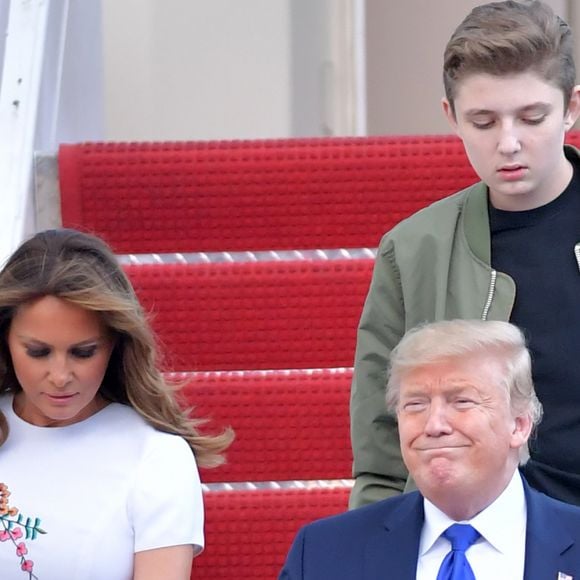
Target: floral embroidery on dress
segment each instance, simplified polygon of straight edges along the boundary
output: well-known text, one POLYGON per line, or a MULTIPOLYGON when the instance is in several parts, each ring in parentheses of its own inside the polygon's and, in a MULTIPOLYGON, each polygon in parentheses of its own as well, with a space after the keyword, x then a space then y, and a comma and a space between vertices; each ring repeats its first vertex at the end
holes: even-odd
POLYGON ((24 518, 19 512, 18 508, 9 505, 9 500, 10 492, 7 485, 0 481, 0 542, 10 542, 15 549, 16 555, 19 559, 21 570, 26 573, 29 580, 38 580, 38 578, 33 572, 34 562, 26 557, 28 553, 28 549, 25 541, 20 541, 23 537, 27 540, 35 540, 38 534, 46 534, 46 532, 40 528, 40 519, 36 518, 32 519, 28 517, 24 518))

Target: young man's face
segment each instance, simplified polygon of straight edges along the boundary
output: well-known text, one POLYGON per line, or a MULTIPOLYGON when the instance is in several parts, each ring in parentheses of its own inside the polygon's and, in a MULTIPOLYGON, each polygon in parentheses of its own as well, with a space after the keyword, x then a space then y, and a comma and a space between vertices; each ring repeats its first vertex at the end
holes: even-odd
POLYGON ((580 111, 578 86, 574 91, 569 105, 565 111, 563 92, 531 71, 507 76, 495 76, 484 73, 477 73, 469 76, 459 83, 456 96, 454 114, 447 100, 443 101, 444 110, 453 129, 463 141, 469 159, 479 178, 488 185, 492 204, 499 209, 515 211, 530 209, 543 205, 556 198, 566 187, 572 177, 572 169, 563 152, 564 133, 572 127, 580 111))

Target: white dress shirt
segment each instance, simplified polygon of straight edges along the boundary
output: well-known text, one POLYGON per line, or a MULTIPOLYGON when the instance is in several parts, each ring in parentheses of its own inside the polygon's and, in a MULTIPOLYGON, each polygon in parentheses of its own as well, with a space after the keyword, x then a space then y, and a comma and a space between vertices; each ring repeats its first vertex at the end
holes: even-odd
MULTIPOLYGON (((459 522, 470 524, 482 535, 465 553, 477 580, 523 580, 525 555, 526 515, 526 504, 522 481, 517 469, 509 484, 499 497, 489 506, 470 520, 459 522)), ((451 548, 450 542, 441 535, 449 526, 457 522, 451 519, 428 500, 424 499, 425 520, 421 535, 416 580, 435 580, 443 559, 451 548)))

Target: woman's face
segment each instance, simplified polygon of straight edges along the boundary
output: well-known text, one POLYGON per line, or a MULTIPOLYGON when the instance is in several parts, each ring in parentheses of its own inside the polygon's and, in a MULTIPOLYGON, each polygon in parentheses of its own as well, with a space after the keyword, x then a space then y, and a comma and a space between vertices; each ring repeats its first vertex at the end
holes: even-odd
POLYGON ((15 395, 14 410, 23 420, 38 426, 64 426, 83 421, 107 405, 98 392, 107 368, 113 347, 113 340, 98 314, 53 296, 46 296, 20 306, 16 311, 8 331, 8 346, 17 380, 23 390, 15 395))

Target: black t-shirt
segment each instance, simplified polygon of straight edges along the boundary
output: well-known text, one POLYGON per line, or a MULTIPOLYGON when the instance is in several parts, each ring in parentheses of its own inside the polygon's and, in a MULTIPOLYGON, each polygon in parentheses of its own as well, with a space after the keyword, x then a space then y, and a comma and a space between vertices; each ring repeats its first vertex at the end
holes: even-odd
POLYGON ((516 283, 516 298, 510 321, 519 326, 527 338, 532 356, 534 381, 537 394, 544 408, 544 415, 536 434, 530 442, 531 458, 522 471, 532 486, 563 501, 580 505, 580 265, 575 254, 575 245, 580 242, 580 175, 576 167, 572 180, 566 190, 557 198, 544 206, 526 211, 514 212, 498 210, 490 206, 492 266, 497 270, 509 274, 516 283))

